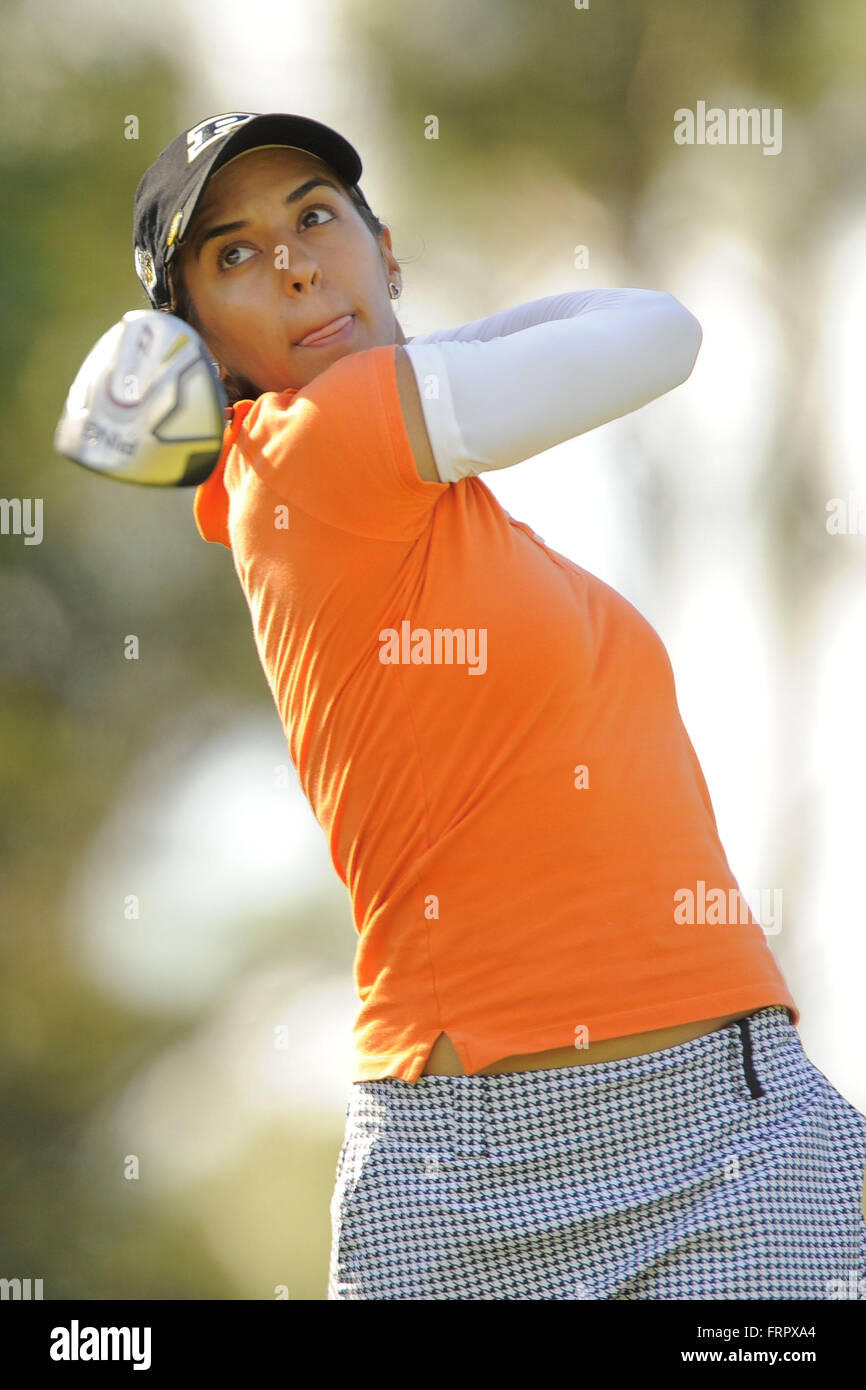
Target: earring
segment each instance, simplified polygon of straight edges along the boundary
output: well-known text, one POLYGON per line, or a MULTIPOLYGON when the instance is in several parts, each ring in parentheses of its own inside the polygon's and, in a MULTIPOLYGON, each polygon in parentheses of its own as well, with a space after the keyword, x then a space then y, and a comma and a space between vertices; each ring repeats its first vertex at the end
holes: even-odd
POLYGON ((401 292, 399 286, 393 282, 389 282, 388 286, 389 294, 392 299, 398 298, 401 292))

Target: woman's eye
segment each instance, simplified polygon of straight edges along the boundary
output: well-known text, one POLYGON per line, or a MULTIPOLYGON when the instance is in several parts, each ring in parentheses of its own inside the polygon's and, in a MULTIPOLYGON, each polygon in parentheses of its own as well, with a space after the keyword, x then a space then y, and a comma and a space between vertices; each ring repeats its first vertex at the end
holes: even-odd
MULTIPOLYGON (((220 270, 231 269, 244 262, 236 260, 227 263, 226 257, 237 252, 252 251, 252 248, 232 244, 225 247, 217 254, 217 265, 220 270)), ((333 220, 336 216, 332 209, 326 205, 314 205, 305 210, 300 219, 302 226, 311 214, 322 212, 328 214, 326 221, 333 220)), ((320 221, 309 225, 323 225, 320 221)))
POLYGON ((226 264, 225 258, 232 253, 251 250, 251 248, 235 245, 231 245, 224 248, 219 254, 217 260, 219 269, 230 268, 240 263, 236 261, 226 264))
MULTIPOLYGON (((306 210, 302 215, 300 220, 302 224, 309 215, 314 212, 324 212, 330 215, 327 220, 332 220, 335 215, 331 209, 325 205, 314 205, 306 210)), ((313 224, 317 226, 322 224, 313 224)))

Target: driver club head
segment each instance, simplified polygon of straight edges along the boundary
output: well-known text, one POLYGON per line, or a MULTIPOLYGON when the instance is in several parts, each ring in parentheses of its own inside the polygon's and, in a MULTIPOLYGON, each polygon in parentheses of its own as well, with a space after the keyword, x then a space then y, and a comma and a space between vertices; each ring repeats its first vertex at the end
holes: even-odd
POLYGON ((210 475, 220 456, 226 422, 226 394, 200 335, 185 320, 158 310, 130 310, 95 343, 71 385, 54 437, 55 452, 99 474, 122 481, 164 487, 198 486, 210 475))

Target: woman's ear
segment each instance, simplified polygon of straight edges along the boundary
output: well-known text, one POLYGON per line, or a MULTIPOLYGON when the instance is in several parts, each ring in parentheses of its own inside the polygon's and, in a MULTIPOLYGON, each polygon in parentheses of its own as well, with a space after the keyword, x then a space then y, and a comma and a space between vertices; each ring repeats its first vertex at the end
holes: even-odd
POLYGON ((386 280, 395 280, 399 287, 401 272, 399 264, 394 255, 390 229, 387 224, 383 224, 385 229, 379 234, 380 249, 386 273, 386 280))

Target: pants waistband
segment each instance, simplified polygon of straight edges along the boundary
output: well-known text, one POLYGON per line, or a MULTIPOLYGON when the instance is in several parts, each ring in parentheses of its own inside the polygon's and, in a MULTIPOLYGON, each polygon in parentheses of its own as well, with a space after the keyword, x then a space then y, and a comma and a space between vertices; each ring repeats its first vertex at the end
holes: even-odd
POLYGON ((629 1058, 530 1071, 450 1076, 426 1075, 413 1085, 396 1077, 353 1084, 346 1114, 356 1133, 376 1134, 392 1144, 423 1145, 431 1134, 447 1127, 455 1153, 467 1155, 486 1153, 486 1140, 493 1134, 501 1151, 538 1150, 564 1142, 558 1108, 572 1117, 585 1115, 589 1132, 597 1114, 650 1108, 661 1125, 688 1112, 698 1116, 741 1101, 779 1100, 802 1093, 811 1080, 799 1035, 785 1006, 773 1005, 721 1028, 669 1048, 629 1058))

